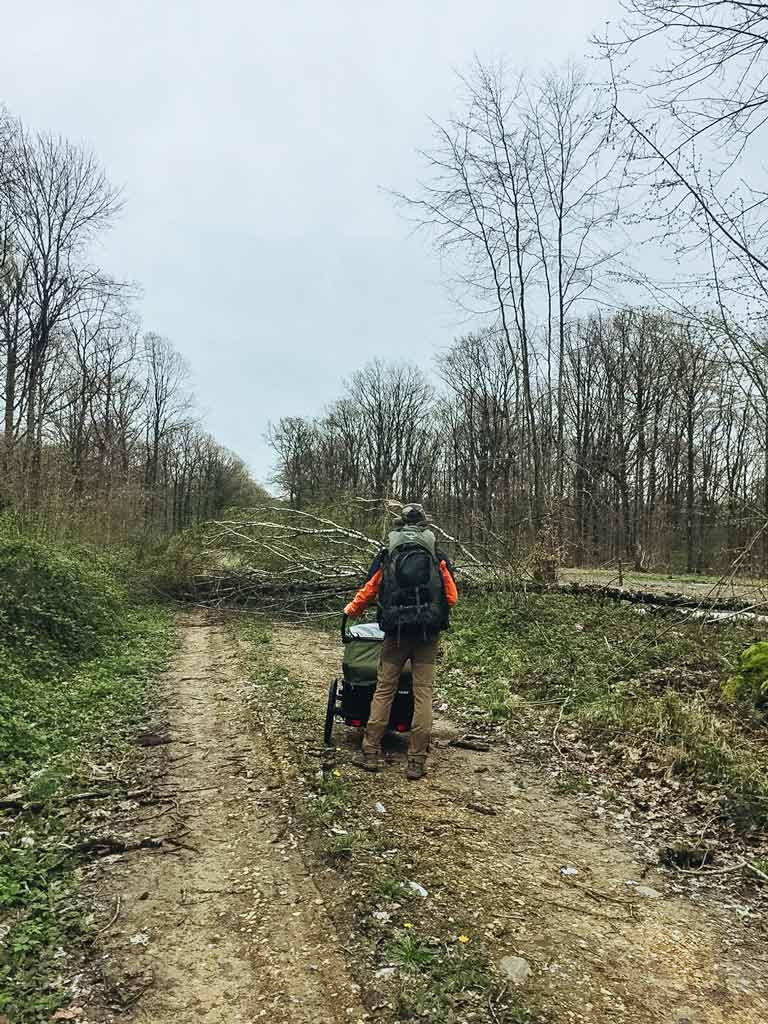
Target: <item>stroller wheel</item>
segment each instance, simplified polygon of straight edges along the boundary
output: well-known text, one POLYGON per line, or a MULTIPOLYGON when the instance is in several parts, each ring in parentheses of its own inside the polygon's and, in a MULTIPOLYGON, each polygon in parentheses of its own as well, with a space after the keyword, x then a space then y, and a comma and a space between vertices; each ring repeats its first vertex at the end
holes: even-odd
POLYGON ((324 742, 326 746, 330 746, 332 739, 332 733, 337 702, 338 679, 334 679, 330 685, 328 693, 328 697, 324 728, 324 742))

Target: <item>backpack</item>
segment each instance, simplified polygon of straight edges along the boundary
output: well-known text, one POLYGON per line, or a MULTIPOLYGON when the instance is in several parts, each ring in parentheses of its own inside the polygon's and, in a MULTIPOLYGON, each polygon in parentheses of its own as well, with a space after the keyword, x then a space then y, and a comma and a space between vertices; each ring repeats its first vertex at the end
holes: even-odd
POLYGON ((388 544, 382 558, 382 582, 379 590, 378 619, 381 629, 386 633, 400 632, 401 627, 420 627, 427 631, 445 629, 448 623, 448 609, 437 554, 434 534, 422 526, 406 526, 389 535, 388 544))

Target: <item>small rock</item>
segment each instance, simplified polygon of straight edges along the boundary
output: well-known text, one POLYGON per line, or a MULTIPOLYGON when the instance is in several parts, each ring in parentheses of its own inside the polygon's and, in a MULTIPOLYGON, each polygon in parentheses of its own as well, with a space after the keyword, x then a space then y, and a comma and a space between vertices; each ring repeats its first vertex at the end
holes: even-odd
POLYGON ((450 741, 450 745, 453 746, 480 752, 486 752, 490 750, 490 744, 483 737, 467 734, 459 738, 450 741))
POLYGON ((135 739, 136 744, 142 747, 151 747, 168 744, 172 742, 170 735, 164 732, 150 730, 146 730, 138 733, 135 739))
POLYGON ((499 961, 499 971, 510 981, 515 985, 523 985, 532 974, 532 970, 528 962, 524 958, 515 956, 506 956, 499 961))
POLYGON ((642 885, 639 885, 633 888, 637 894, 646 898, 661 898, 663 894, 660 892, 650 887, 642 885))
POLYGON ((476 802, 472 802, 467 805, 467 809, 485 815, 494 816, 498 813, 496 809, 492 807, 476 802))

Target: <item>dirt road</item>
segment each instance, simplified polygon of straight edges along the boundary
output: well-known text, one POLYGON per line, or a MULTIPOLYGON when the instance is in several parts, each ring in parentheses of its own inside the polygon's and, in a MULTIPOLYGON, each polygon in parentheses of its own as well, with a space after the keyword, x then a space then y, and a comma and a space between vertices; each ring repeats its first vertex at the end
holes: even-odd
MULTIPOLYGON (((196 618, 181 620, 182 646, 172 671, 161 681, 155 696, 159 740, 171 740, 148 748, 147 775, 156 791, 171 798, 165 812, 151 805, 147 815, 137 818, 129 808, 125 823, 135 836, 175 835, 175 845, 126 855, 101 867, 93 896, 102 913, 119 910, 115 923, 104 932, 106 996, 131 1006, 129 1020, 151 1024, 249 1024, 264 1019, 273 1024, 333 1024, 364 1019, 357 988, 348 976, 330 920, 283 817, 281 766, 246 711, 248 684, 223 630, 196 618)), ((103 1007, 89 1011, 89 1021, 112 1021, 116 1015, 103 1007)))
MULTIPOLYGON (((279 728, 256 726, 238 648, 222 628, 199 617, 181 620, 182 648, 174 666, 157 688, 154 735, 161 742, 147 749, 147 784, 166 802, 126 807, 124 824, 134 837, 170 835, 173 843, 102 861, 92 882, 95 911, 105 923, 100 941, 105 998, 88 1009, 88 1024, 105 1024, 118 1018, 135 1022, 237 1024, 265 1019, 274 1024, 393 1020, 392 1007, 367 996, 364 964, 354 964, 360 991, 350 971, 355 942, 335 927, 331 899, 344 879, 328 869, 314 880, 302 859, 301 841, 291 824, 292 750, 279 728)), ((641 863, 619 825, 585 798, 557 795, 520 748, 499 748, 483 754, 447 746, 452 724, 440 722, 429 778, 416 786, 403 780, 403 745, 391 747, 391 765, 376 777, 358 773, 348 764, 356 735, 341 740, 337 769, 357 787, 360 812, 375 817, 375 806, 386 807, 384 826, 393 842, 411 851, 414 877, 429 893, 420 906, 435 919, 468 921, 470 940, 484 943, 495 963, 508 956, 524 958, 531 972, 522 990, 552 1024, 764 1024, 768 1017, 768 970, 760 920, 741 922, 737 909, 712 898, 695 906, 666 875, 641 863)), ((284 627, 274 629, 268 656, 303 681, 318 716, 308 726, 307 744, 320 736, 326 686, 338 663, 338 648, 325 636, 284 627)))
MULTIPOLYGON (((768 963, 764 943, 765 918, 744 927, 738 903, 703 897, 696 907, 674 879, 640 861, 624 830, 623 811, 613 812, 583 797, 558 795, 530 758, 533 736, 516 746, 479 753, 447 745, 456 730, 445 720, 436 722, 436 742, 429 779, 414 786, 403 778, 404 744, 393 738, 390 748, 392 764, 378 776, 359 778, 360 802, 380 801, 387 807, 387 827, 418 853, 418 878, 432 894, 438 916, 468 920, 498 962, 505 956, 523 957, 533 970, 525 988, 551 1021, 590 1024, 762 1024, 768 1019, 768 963)), ((325 636, 289 628, 275 630, 273 646, 280 662, 307 683, 321 721, 327 683, 338 667, 338 647, 325 636)), ((360 741, 351 729, 341 742, 351 749, 360 741)))

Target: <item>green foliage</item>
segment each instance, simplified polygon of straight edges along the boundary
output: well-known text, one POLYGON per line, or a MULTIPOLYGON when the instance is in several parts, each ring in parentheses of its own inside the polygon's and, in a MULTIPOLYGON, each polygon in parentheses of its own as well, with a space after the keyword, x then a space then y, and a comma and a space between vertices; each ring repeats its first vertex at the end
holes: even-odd
POLYGON ((113 636, 119 610, 125 602, 125 595, 115 579, 99 565, 29 540, 0 538, 0 632, 5 669, 15 662, 28 675, 41 676, 97 655, 108 637, 113 636))
POLYGON ((421 939, 408 932, 398 932, 386 949, 388 960, 399 967, 400 980, 396 992, 396 1008, 399 1017, 406 1019, 425 1019, 456 1024, 465 1019, 486 1019, 486 1006, 494 1005, 493 1021, 506 1024, 535 1024, 535 1014, 520 1004, 512 991, 495 991, 491 981, 491 968, 482 946, 475 941, 465 945, 452 941, 441 941, 435 938, 421 939))
POLYGON ((395 865, 389 865, 388 871, 380 869, 374 873, 373 882, 373 893, 379 900, 396 901, 401 904, 412 903, 415 899, 415 893, 405 885, 402 872, 396 876, 392 873, 395 865))
POLYGON ((137 567, 141 588, 151 593, 170 594, 183 593, 195 575, 210 567, 211 561, 211 553, 207 551, 204 539, 205 531, 203 527, 194 527, 180 532, 165 540, 155 543, 139 552, 137 567))
POLYGON ((724 693, 727 698, 732 700, 745 701, 762 710, 768 705, 768 642, 762 641, 748 646, 739 656, 736 673, 729 677, 724 685, 724 693))
POLYGON ((722 664, 733 663, 761 627, 746 623, 703 624, 675 616, 641 616, 630 606, 567 596, 510 594, 487 600, 467 600, 459 607, 451 633, 447 634, 441 688, 455 706, 474 719, 502 721, 513 729, 527 700, 543 700, 563 703, 563 727, 574 724, 584 736, 607 745, 617 740, 646 748, 680 775, 725 789, 735 812, 763 820, 768 812, 768 756, 749 728, 759 723, 755 698, 768 676, 768 643, 755 643, 747 650, 755 653, 739 665, 743 682, 732 687, 733 696, 751 694, 752 710, 742 705, 737 716, 721 698, 722 664))
POLYGON ((435 950, 409 931, 399 931, 386 948, 386 957, 391 963, 409 967, 422 968, 430 964, 435 956, 435 950))
POLYGON ((0 543, 0 794, 18 788, 26 800, 43 802, 43 809, 7 818, 0 830, 0 931, 7 931, 0 959, 0 1014, 25 1022, 47 1021, 61 1001, 57 949, 70 947, 80 933, 73 872, 77 860, 69 853, 76 812, 67 808, 66 798, 77 786, 83 759, 102 764, 125 755, 128 740, 142 713, 146 672, 160 663, 167 645, 168 619, 164 611, 132 603, 122 583, 124 556, 69 552, 5 534, 0 543))

